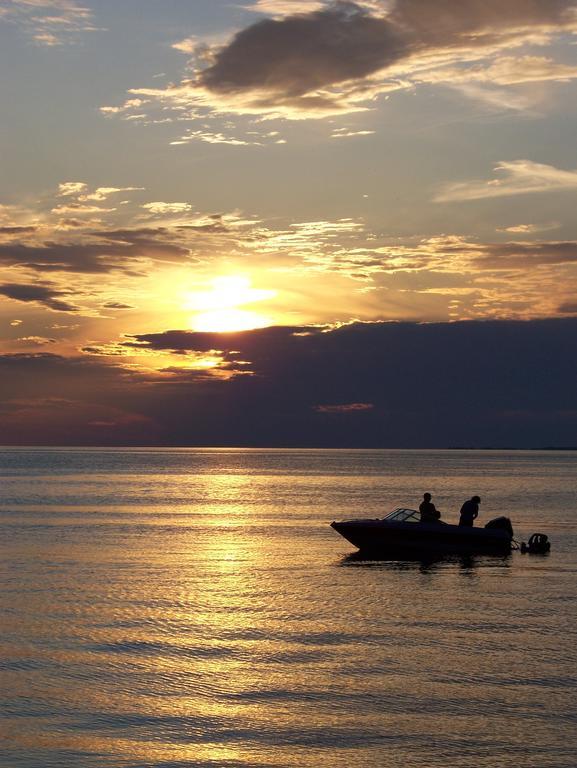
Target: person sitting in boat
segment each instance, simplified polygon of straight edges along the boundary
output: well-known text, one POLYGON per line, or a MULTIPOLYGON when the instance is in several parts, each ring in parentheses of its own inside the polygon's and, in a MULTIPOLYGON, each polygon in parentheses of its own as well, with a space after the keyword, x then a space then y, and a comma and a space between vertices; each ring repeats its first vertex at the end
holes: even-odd
POLYGON ((440 513, 431 501, 431 493, 425 493, 422 501, 419 507, 420 516, 420 522, 437 522, 440 518, 440 513))
POLYGON ((478 516, 479 512, 479 505, 481 500, 479 496, 475 495, 461 506, 459 526, 468 527, 473 527, 474 521, 478 516))

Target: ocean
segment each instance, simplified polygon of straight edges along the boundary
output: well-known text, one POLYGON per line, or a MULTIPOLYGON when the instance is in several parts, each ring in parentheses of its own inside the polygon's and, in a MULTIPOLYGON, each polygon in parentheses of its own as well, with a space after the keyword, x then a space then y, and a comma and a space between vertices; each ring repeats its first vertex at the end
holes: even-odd
POLYGON ((518 768, 575 768, 577 758, 577 452, 177 449, 15 449, 0 449, 0 765, 4 768, 380 768, 518 768), (328 527, 331 520, 382 516, 397 506, 416 507, 427 490, 446 521, 456 521, 461 503, 475 493, 482 497, 480 524, 503 513, 512 519, 518 541, 542 530, 552 541, 551 554, 406 561, 368 561, 349 556, 355 549, 328 527))

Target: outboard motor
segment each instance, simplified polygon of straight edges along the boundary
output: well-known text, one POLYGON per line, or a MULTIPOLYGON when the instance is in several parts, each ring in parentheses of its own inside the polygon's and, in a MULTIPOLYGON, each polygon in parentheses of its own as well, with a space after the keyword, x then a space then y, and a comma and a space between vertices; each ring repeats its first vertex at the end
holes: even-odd
POLYGON ((545 554, 550 551, 551 545, 546 534, 541 533, 534 533, 530 538, 528 543, 522 542, 521 545, 521 553, 540 554, 545 554))
POLYGON ((513 529, 511 522, 509 518, 504 516, 500 516, 489 521, 484 527, 487 529, 495 529, 504 530, 508 532, 512 539, 514 534, 513 529))

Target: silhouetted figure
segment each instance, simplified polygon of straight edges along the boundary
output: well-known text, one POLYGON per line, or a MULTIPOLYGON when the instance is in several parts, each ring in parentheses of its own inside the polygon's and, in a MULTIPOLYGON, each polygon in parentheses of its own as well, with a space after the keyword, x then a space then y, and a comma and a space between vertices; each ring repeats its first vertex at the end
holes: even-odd
POLYGON ((422 501, 419 507, 420 517, 420 522, 434 522, 440 519, 440 513, 431 501, 431 493, 425 493, 422 501))
POLYGON ((473 527, 474 521, 478 516, 479 512, 479 505, 481 501, 480 497, 475 495, 463 504, 460 511, 460 518, 459 525, 466 527, 473 527))

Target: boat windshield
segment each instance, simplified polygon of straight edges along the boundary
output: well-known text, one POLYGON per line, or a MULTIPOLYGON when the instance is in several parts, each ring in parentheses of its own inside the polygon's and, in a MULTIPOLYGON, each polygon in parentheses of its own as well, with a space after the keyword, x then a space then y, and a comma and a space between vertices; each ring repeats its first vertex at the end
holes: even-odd
POLYGON ((401 522, 420 522, 420 514, 415 510, 410 509, 406 508, 397 508, 386 516, 384 520, 390 521, 401 522))

